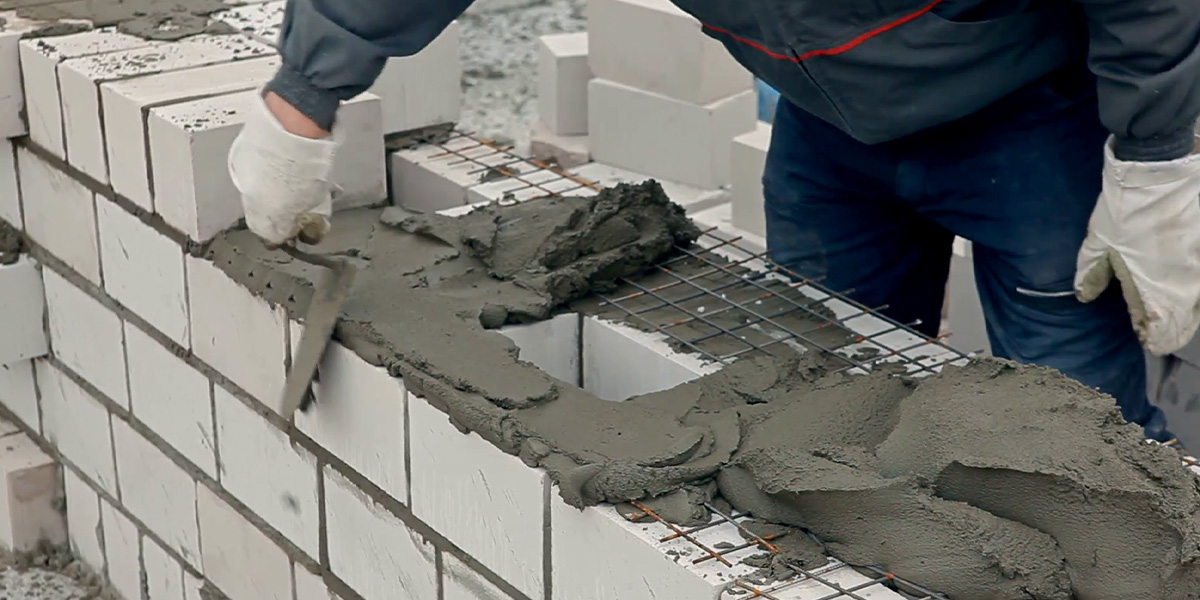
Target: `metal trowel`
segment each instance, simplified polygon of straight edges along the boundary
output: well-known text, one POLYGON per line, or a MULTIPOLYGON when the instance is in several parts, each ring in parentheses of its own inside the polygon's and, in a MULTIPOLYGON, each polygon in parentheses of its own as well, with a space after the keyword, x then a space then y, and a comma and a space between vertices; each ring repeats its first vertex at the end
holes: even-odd
MULTIPOLYGON (((286 377, 281 406, 281 416, 290 420, 297 409, 306 413, 315 401, 312 385, 317 379, 318 366, 324 354, 341 310, 358 269, 346 260, 308 253, 286 244, 280 248, 296 260, 322 268, 322 272, 319 276, 305 317, 303 334, 293 353, 291 368, 286 377)), ((303 228, 297 239, 307 244, 317 244, 328 229, 328 222, 314 223, 303 228)))

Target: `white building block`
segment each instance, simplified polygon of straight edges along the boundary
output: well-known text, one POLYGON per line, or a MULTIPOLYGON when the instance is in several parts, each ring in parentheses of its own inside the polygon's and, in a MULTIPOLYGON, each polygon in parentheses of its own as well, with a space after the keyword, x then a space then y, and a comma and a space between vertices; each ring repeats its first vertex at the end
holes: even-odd
POLYGON ((147 163, 146 132, 146 112, 153 107, 203 96, 211 96, 259 88, 275 73, 280 63, 278 56, 272 56, 169 72, 102 84, 101 89, 105 132, 128 132, 128 135, 106 135, 107 156, 112 186, 115 191, 148 211, 155 207, 151 194, 150 167, 147 163))
POLYGON ((122 503, 129 511, 182 557, 194 566, 200 566, 200 547, 196 511, 196 482, 161 451, 135 431, 123 420, 114 418, 112 426, 122 503))
POLYGON ((594 162, 569 170, 570 173, 583 179, 603 187, 612 187, 619 183, 641 183, 647 180, 656 179, 669 199, 673 202, 683 207, 689 215, 717 206, 727 204, 729 200, 728 192, 721 189, 703 189, 688 185, 665 180, 598 162, 594 162))
POLYGON ((505 453, 475 433, 464 435, 451 424, 447 416, 424 400, 409 394, 409 420, 412 510, 414 515, 529 597, 537 597, 543 588, 543 494, 547 476, 541 471, 529 468, 519 458, 505 453))
MULTIPOLYGON (((296 424, 301 431, 396 500, 407 503, 404 415, 406 396, 402 381, 389 375, 385 369, 371 365, 343 346, 335 343, 329 346, 320 365, 320 381, 313 385, 317 403, 306 413, 296 412, 296 424)), ((299 336, 293 336, 293 343, 298 343, 299 336)))
POLYGON ((388 134, 459 121, 461 100, 461 66, 459 52, 460 29, 458 22, 454 21, 418 54, 408 57, 394 57, 389 59, 378 79, 368 91, 383 99, 383 131, 388 134))
POLYGON ((104 289, 113 298, 175 342, 185 347, 190 346, 190 335, 182 248, 170 239, 107 199, 97 195, 96 200, 100 251, 104 278, 104 289))
POLYGON ((185 571, 184 576, 184 600, 205 600, 206 593, 202 595, 202 592, 207 584, 204 579, 195 576, 185 571))
POLYGON ((221 485, 257 515, 312 558, 319 557, 318 547, 320 514, 317 487, 318 472, 315 458, 302 448, 293 445, 287 435, 272 425, 222 388, 216 386, 214 394, 221 485))
POLYGON ((672 388, 706 374, 720 370, 717 366, 705 364, 693 355, 683 354, 672 350, 664 335, 645 332, 628 326, 604 321, 591 317, 584 317, 582 332, 582 382, 581 387, 600 398, 612 401, 623 401, 631 397, 672 388))
POLYGON ((392 600, 396 598, 436 598, 438 586, 434 547, 339 474, 326 466, 324 474, 325 480, 326 522, 330 568, 333 573, 367 600, 392 600))
POLYGON ((68 162, 102 183, 109 182, 104 128, 102 122, 103 111, 99 85, 108 82, 268 55, 274 52, 273 48, 240 35, 202 35, 167 44, 65 60, 58 67, 60 91, 63 102, 64 131, 68 162))
POLYGON ((27 434, 20 433, 3 437, 0 441, 0 546, 16 552, 32 551, 43 541, 56 545, 66 543, 66 525, 63 514, 56 509, 58 490, 58 467, 54 460, 40 449, 27 434))
POLYGON ((210 262, 190 256, 185 257, 191 313, 192 345, 195 355, 227 377, 237 385, 270 407, 277 407, 283 390, 284 373, 286 311, 281 307, 273 306, 236 283, 210 262))
POLYGON ((444 600, 511 600, 511 597, 450 553, 444 552, 442 556, 442 574, 443 596, 444 600))
POLYGON ((19 229, 24 227, 17 176, 16 147, 9 139, 0 139, 0 219, 19 229))
POLYGON ((731 95, 751 90, 753 83, 752 75, 735 61, 721 43, 703 34, 698 21, 666 0, 595 0, 587 4, 587 12, 591 69, 595 76, 692 104, 708 104, 731 95))
POLYGON ((519 350, 519 359, 530 363, 555 378, 575 386, 580 386, 580 315, 571 313, 556 316, 551 319, 530 324, 505 327, 498 331, 514 342, 519 350))
POLYGON ((129 368, 131 410, 135 417, 211 478, 216 479, 215 444, 213 427, 210 380, 130 323, 125 323, 125 337, 129 368))
POLYGON ((514 162, 514 156, 496 149, 468 136, 460 136, 438 145, 425 145, 392 153, 389 158, 391 169, 391 188, 393 203, 415 211, 432 212, 464 205, 468 203, 467 189, 480 184, 489 167, 508 166, 514 162))
POLYGON ((100 500, 98 494, 69 468, 63 468, 69 543, 72 555, 79 559, 95 573, 105 573, 105 559, 102 543, 102 531, 100 511, 100 500))
POLYGON ((21 75, 19 53, 19 41, 24 31, 20 24, 8 25, 7 20, 13 13, 6 12, 1 15, 5 20, 5 24, 0 26, 0 138, 6 139, 23 135, 27 132, 26 121, 22 118, 25 101, 21 83, 21 75))
POLYGON ((22 432, 20 428, 17 424, 0 417, 0 439, 22 432))
POLYGON ((30 138, 34 143, 60 158, 66 158, 63 129, 62 100, 60 95, 57 68, 62 61, 87 56, 147 47, 158 43, 135 36, 119 32, 113 26, 64 36, 48 36, 22 40, 20 44, 20 56, 25 94, 27 100, 26 109, 30 138))
POLYGON ((550 127, 539 118, 531 126, 529 149, 532 158, 541 161, 553 162, 563 168, 571 168, 585 164, 590 160, 589 141, 588 135, 558 135, 552 132, 550 127))
POLYGON ((588 182, 574 179, 567 175, 559 168, 542 168, 530 162, 516 162, 508 167, 516 175, 497 179, 468 188, 468 201, 470 205, 497 201, 520 202, 552 195, 558 195, 566 197, 582 197, 594 195, 599 192, 587 186, 588 182))
POLYGON ((733 139, 730 160, 731 171, 732 225, 737 228, 765 238, 766 234, 762 177, 771 140, 772 125, 759 122, 753 131, 743 134, 733 139))
POLYGON ((17 161, 26 232, 31 238, 95 285, 101 284, 94 201, 94 195, 86 187, 23 148, 17 148, 17 161))
POLYGON ((108 580, 114 589, 125 598, 141 598, 141 561, 140 534, 135 524, 106 501, 101 500, 101 509, 108 580))
POLYGON ((295 587, 295 600, 337 600, 336 596, 328 588, 321 577, 309 571, 298 564, 293 563, 293 576, 295 587))
POLYGON ((293 600, 290 562, 284 551, 257 529, 245 518, 205 486, 197 486, 199 520, 202 539, 204 575, 228 597, 233 599, 272 600, 293 600))
POLYGON ((21 361, 8 364, 0 365, 0 403, 15 415, 17 419, 36 432, 41 432, 40 420, 38 410, 38 401, 33 368, 34 361, 21 361))
POLYGON ((85 475, 108 493, 117 496, 117 486, 108 413, 104 406, 85 390, 48 362, 40 360, 36 362, 37 383, 40 391, 43 423, 43 435, 69 461, 85 475))
POLYGON ((43 325, 45 299, 41 274, 35 263, 27 256, 21 256, 14 264, 0 266, 0 306, 3 310, 0 314, 0 336, 4 340, 0 347, 0 364, 8 364, 46 355, 48 348, 48 341, 43 325))
POLYGON ((592 75, 588 62, 588 31, 570 33, 539 36, 538 55, 538 113, 540 121, 547 124, 552 134, 562 136, 575 136, 587 133, 588 119, 587 101, 588 97, 587 84, 592 75))
POLYGON ((286 0, 279 0, 268 2, 258 2, 237 7, 212 15, 216 19, 221 21, 257 40, 266 43, 275 44, 278 40, 286 6, 286 0))
POLYGON ((340 105, 337 115, 337 126, 344 131, 345 140, 336 153, 330 181, 338 190, 334 206, 335 210, 366 206, 381 203, 387 196, 386 152, 384 146, 384 105, 378 96, 366 92, 340 105))
POLYGON ((753 91, 743 92, 704 104, 691 104, 603 79, 589 81, 589 140, 592 155, 596 161, 645 173, 652 176, 709 189, 729 184, 731 139, 754 129, 756 124, 756 97, 753 91))
POLYGON ((43 272, 51 342, 54 354, 57 358, 112 400, 127 408, 128 404, 122 327, 121 320, 115 313, 47 267, 43 272))
POLYGON ((692 219, 696 225, 713 237, 725 240, 736 240, 737 246, 749 252, 762 253, 766 251, 766 241, 764 237, 736 228, 732 222, 732 203, 726 203, 701 210, 691 215, 692 219))
POLYGON ((150 600, 184 600, 184 574, 182 566, 151 538, 147 536, 143 540, 143 565, 145 580, 146 597, 150 600))

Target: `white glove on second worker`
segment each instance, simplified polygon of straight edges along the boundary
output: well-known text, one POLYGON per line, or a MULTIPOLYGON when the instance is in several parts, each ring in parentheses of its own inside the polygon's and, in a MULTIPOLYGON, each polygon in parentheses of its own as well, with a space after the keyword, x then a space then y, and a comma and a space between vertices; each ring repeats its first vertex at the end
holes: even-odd
POLYGON ((1076 295, 1083 302, 1093 301, 1107 288, 1114 276, 1120 283, 1136 331, 1145 348, 1157 356, 1175 352, 1188 343, 1200 325, 1200 153, 1175 160, 1158 162, 1129 162, 1115 159, 1110 142, 1105 147, 1105 163, 1102 193, 1090 220, 1088 234, 1078 255, 1075 282, 1076 295))
POLYGON ((334 156, 340 139, 337 125, 329 139, 313 139, 293 134, 285 130, 267 107, 260 90, 254 97, 245 125, 233 143, 228 158, 228 168, 234 184, 241 193, 246 222, 250 230, 271 245, 280 245, 298 236, 302 230, 318 239, 327 233, 332 209, 332 188, 329 182, 334 156))

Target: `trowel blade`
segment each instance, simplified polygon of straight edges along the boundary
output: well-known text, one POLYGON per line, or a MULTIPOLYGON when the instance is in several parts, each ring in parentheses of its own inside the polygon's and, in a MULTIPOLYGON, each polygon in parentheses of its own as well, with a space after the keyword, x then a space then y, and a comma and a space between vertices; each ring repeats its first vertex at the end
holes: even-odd
POLYGON ((304 321, 304 331, 294 353, 291 368, 286 378, 281 407, 281 416, 290 419, 298 408, 303 412, 307 411, 306 397, 311 393, 311 386, 319 364, 323 356, 356 273, 356 268, 347 261, 340 261, 335 265, 331 266, 316 287, 304 321))

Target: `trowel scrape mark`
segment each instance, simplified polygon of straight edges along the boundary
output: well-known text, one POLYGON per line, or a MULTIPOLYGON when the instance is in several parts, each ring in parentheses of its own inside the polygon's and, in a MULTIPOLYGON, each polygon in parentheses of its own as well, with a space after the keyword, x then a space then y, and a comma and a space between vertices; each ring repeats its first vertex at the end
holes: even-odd
MULTIPOLYGON (((448 413, 452 422, 552 475, 564 500, 575 506, 646 499, 680 522, 702 522, 706 503, 723 500, 757 518, 812 530, 837 555, 854 564, 877 565, 960 600, 1191 600, 1200 588, 1196 517, 1200 487, 1172 449, 1144 444, 1139 427, 1123 423, 1112 399, 1049 370, 985 358, 917 381, 880 372, 857 377, 844 372, 845 360, 780 344, 776 356, 750 356, 675 387, 617 402, 603 400, 519 360, 514 342, 493 329, 500 317, 479 318, 486 306, 502 306, 506 324, 547 318, 581 295, 607 289, 665 259, 696 232, 685 219, 678 219, 656 185, 618 186, 592 198, 553 198, 476 210, 460 218, 395 219, 389 212, 367 209, 337 213, 331 237, 313 251, 350 256, 362 265, 335 336, 364 359, 404 377, 407 390, 448 413)), ((214 239, 209 256, 234 279, 294 312, 303 310, 313 274, 280 253, 269 252, 247 231, 233 231, 214 239)), ((829 333, 828 348, 853 341, 844 331, 829 333)), ((601 305, 585 299, 570 308, 601 305)))

